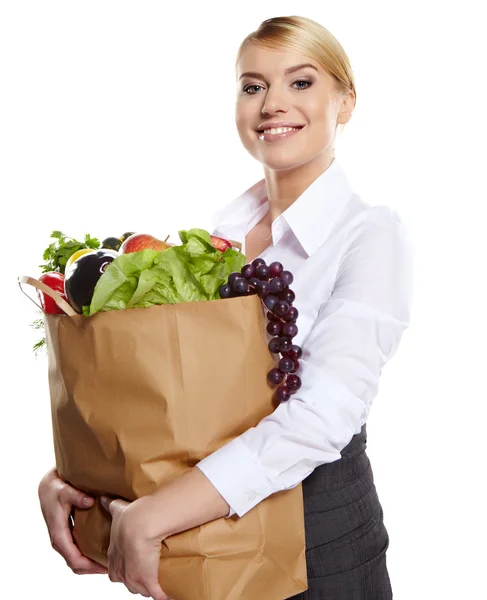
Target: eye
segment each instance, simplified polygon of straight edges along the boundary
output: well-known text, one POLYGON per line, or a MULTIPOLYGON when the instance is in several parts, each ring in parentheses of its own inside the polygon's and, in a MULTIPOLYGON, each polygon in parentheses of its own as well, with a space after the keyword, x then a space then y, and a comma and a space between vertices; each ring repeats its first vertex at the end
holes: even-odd
MULTIPOLYGON (((243 88, 243 92, 245 93, 249 93, 248 90, 258 87, 263 87, 256 84, 252 85, 246 86, 243 88)), ((253 92, 249 94, 252 95, 256 92, 253 92)))
MULTIPOLYGON (((296 89, 303 90, 309 88, 312 84, 313 82, 309 80, 297 80, 299 81, 295 81, 292 85, 294 86, 298 83, 299 87, 294 89, 296 89), (305 85, 300 85, 300 84, 304 84, 305 85)), ((243 92, 248 94, 251 95, 255 95, 256 91, 255 90, 255 88, 261 88, 263 87, 257 84, 252 84, 254 85, 248 85, 243 88, 243 92)))
POLYGON ((304 87, 299 87, 296 89, 306 89, 312 85, 312 82, 308 80, 299 80, 295 82, 294 81, 293 85, 300 84, 308 84, 304 87))

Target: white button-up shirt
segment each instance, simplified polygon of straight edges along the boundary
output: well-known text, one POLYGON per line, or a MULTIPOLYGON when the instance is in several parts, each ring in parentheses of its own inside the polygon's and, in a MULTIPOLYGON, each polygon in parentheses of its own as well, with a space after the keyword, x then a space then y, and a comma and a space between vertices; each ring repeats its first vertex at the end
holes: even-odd
MULTIPOLYGON (((292 342, 301 346, 303 353, 297 373, 302 381, 302 387, 260 422, 198 463, 199 467, 231 507, 230 514, 242 516, 262 500, 275 492, 295 487, 319 465, 340 459, 340 453, 366 421, 374 398, 378 392, 379 377, 384 366, 396 352, 403 332, 409 325, 413 291, 413 248, 406 227, 395 210, 385 205, 370 206, 354 193, 336 157, 329 167, 272 224, 272 244, 259 255, 269 264, 277 260, 295 276, 290 288, 297 294, 293 305, 298 308, 298 333, 292 342)), ((270 210, 264 178, 213 216, 214 235, 241 242, 245 255, 245 236, 270 210)))

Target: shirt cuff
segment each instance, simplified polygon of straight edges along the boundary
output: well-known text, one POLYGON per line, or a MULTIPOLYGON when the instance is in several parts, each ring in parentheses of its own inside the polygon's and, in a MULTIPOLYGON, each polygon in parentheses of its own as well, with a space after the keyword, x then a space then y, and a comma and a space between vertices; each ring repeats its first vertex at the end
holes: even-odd
POLYGON ((254 460, 247 448, 238 437, 205 458, 196 465, 205 475, 215 487, 231 508, 228 517, 236 514, 241 517, 256 505, 276 491, 272 487, 270 478, 260 464, 254 460))

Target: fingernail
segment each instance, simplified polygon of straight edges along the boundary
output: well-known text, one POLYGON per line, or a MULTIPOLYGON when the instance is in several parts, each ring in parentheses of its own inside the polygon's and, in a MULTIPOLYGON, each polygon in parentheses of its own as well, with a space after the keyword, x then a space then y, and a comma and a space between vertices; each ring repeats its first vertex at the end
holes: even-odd
POLYGON ((83 504, 87 506, 91 504, 92 503, 92 499, 86 496, 83 499, 83 504))

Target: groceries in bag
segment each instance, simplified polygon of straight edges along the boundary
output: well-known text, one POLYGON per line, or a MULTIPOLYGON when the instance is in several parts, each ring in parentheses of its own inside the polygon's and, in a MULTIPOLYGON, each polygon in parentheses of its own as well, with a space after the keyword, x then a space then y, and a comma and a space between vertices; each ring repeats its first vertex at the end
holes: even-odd
MULTIPOLYGON (((131 502, 185 472, 211 453, 260 422, 301 386, 297 373, 302 350, 291 342, 298 329, 292 276, 278 261, 268 265, 260 257, 248 264, 238 248, 226 246, 224 251, 214 247, 207 231, 193 230, 180 233, 182 245, 158 252, 150 248, 120 255, 103 264, 89 304, 81 300, 80 313, 64 303, 66 314, 45 314, 55 455, 58 472, 63 479, 98 498, 93 509, 75 510, 73 536, 83 554, 106 565, 111 517, 99 506, 99 495, 119 496, 131 502)), ((241 518, 220 519, 167 538, 162 545, 159 576, 162 589, 179 600, 260 600, 287 598, 307 589, 302 491, 300 486, 270 495, 241 518)), ((73 266, 91 253, 86 251, 72 261, 73 266)), ((53 290, 52 295, 60 302, 60 293, 53 290)), ((100 251, 99 247, 78 250, 100 251)))

